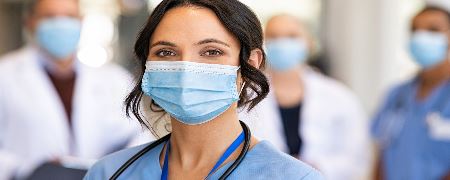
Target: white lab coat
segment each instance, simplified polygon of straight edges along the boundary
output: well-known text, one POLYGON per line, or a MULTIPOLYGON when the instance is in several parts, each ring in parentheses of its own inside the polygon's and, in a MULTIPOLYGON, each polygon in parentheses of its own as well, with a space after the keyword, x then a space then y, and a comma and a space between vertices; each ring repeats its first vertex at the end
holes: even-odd
POLYGON ((37 59, 37 50, 30 45, 15 52, 6 55, 0 61, 0 180, 4 179, 14 174, 21 176, 29 174, 36 166, 46 161, 67 156, 71 156, 83 159, 97 159, 121 146, 125 145, 141 135, 141 129, 137 123, 126 118, 123 109, 123 100, 130 89, 131 79, 128 73, 116 65, 106 65, 100 68, 90 68, 83 65, 77 66, 77 77, 74 90, 72 115, 73 137, 71 134, 64 108, 54 87, 37 59))
MULTIPOLYGON (((303 142, 303 148, 301 152, 300 159, 312 165, 317 168, 325 175, 327 179, 336 180, 357 180, 369 178, 369 174, 372 166, 372 149, 369 136, 369 122, 367 117, 354 95, 345 87, 341 84, 316 72, 309 68, 304 68, 302 75, 304 86, 304 99, 301 114, 301 123, 299 129, 303 142)), ((282 151, 287 152, 288 148, 285 142, 285 138, 283 126, 276 101, 273 93, 269 93, 268 97, 258 104, 255 109, 247 113, 244 111, 240 113, 240 118, 248 122, 253 134, 260 139, 268 140, 282 151)))

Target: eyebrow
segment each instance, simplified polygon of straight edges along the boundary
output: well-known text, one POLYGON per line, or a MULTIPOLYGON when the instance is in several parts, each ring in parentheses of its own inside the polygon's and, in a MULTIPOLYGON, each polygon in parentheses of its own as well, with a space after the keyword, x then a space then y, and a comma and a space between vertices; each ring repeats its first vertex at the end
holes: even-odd
POLYGON ((205 39, 195 44, 198 45, 199 45, 211 43, 215 43, 220 44, 225 46, 230 47, 230 45, 222 41, 212 38, 207 38, 209 39, 205 39))
MULTIPOLYGON (((212 38, 207 38, 209 39, 205 39, 196 43, 195 45, 201 45, 211 43, 215 43, 220 44, 225 46, 230 47, 230 45, 222 41, 212 38)), ((164 46, 177 47, 176 44, 172 43, 173 42, 163 41, 159 41, 157 42, 152 44, 150 47, 151 48, 155 46, 162 45, 164 46)))
POLYGON ((164 46, 177 47, 174 43, 166 41, 159 41, 157 42, 152 44, 150 47, 151 48, 155 46, 162 45, 164 46))

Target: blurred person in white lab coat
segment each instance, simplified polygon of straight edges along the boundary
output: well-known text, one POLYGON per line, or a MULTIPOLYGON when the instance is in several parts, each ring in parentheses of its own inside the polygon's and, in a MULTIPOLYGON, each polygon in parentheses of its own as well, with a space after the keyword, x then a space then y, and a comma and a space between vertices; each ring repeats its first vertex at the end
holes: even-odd
POLYGON ((141 135, 139 127, 135 126, 124 115, 122 105, 131 81, 129 74, 117 65, 108 65, 98 68, 87 67, 79 62, 75 56, 82 24, 78 0, 36 0, 31 2, 25 20, 26 29, 32 38, 31 42, 20 50, 7 54, 0 59, 0 180, 25 177, 41 164, 45 162, 62 162, 68 159, 75 159, 79 160, 99 158, 106 154, 122 148, 141 135))
POLYGON ((323 75, 305 64, 312 53, 313 41, 306 28, 300 20, 290 15, 279 15, 273 17, 268 21, 265 34, 268 65, 268 70, 267 74, 271 83, 271 92, 265 100, 251 113, 241 113, 241 119, 253 119, 245 116, 257 115, 258 121, 248 123, 254 126, 254 134, 260 138, 269 140, 280 149, 311 164, 323 172, 327 179, 337 180, 366 179, 370 173, 372 153, 368 127, 368 119, 361 106, 353 93, 342 84, 323 75))

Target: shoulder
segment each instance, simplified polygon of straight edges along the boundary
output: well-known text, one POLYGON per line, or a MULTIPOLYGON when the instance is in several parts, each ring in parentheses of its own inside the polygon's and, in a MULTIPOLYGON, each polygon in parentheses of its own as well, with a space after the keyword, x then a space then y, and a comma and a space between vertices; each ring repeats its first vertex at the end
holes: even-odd
POLYGON ((127 92, 132 88, 132 77, 129 72, 120 66, 114 63, 109 63, 99 67, 90 67, 80 63, 79 68, 81 73, 84 78, 83 79, 87 81, 97 85, 92 87, 98 87, 104 89, 108 89, 108 91, 113 91, 118 93, 122 93, 127 92))
POLYGON ((29 47, 23 47, 23 48, 10 52, 0 57, 0 72, 6 73, 4 72, 12 71, 22 64, 26 60, 31 60, 26 56, 31 56, 32 49, 29 47))
MULTIPOLYGON (((241 171, 245 172, 252 179, 315 179, 323 179, 319 172, 310 166, 282 152, 277 150, 267 141, 261 141, 250 151, 246 160, 241 163, 243 168, 241 171)), ((241 177, 246 177, 246 175, 241 174, 241 177)))
POLYGON ((409 91, 409 87, 411 87, 415 82, 415 78, 404 82, 400 83, 392 86, 389 88, 388 89, 384 95, 384 99, 381 104, 379 111, 379 113, 381 113, 387 109, 391 108, 391 106, 397 104, 399 98, 403 98, 407 93, 404 93, 408 91, 409 91))
POLYGON ((304 75, 305 77, 305 81, 307 88, 309 87, 315 91, 321 93, 321 95, 332 96, 335 98, 348 99, 355 99, 355 95, 347 86, 340 82, 324 75, 311 69, 305 69, 304 75))
POLYGON ((99 67, 91 67, 84 65, 80 63, 80 66, 87 72, 95 74, 98 76, 104 76, 116 78, 125 79, 130 79, 131 77, 130 73, 122 67, 120 65, 113 63, 108 63, 99 67))
POLYGON ((389 89, 386 97, 389 99, 399 95, 401 93, 405 91, 406 91, 407 88, 411 86, 415 83, 415 79, 411 79, 411 80, 394 85, 389 89))
POLYGON ((384 96, 384 100, 381 103, 377 111, 372 120, 371 129, 371 131, 372 137, 378 140, 381 140, 383 134, 382 134, 385 130, 385 125, 390 118, 386 118, 385 114, 386 115, 389 115, 392 110, 396 110, 400 104, 401 105, 403 103, 403 99, 404 97, 409 94, 404 91, 408 91, 408 87, 410 87, 416 81, 414 79, 395 85, 390 88, 384 96))
POLYGON ((25 54, 25 56, 29 53, 31 53, 34 49, 28 46, 26 46, 19 49, 15 50, 14 50, 5 54, 1 56, 0 57, 0 62, 12 60, 10 59, 17 59, 24 56, 25 54))
POLYGON ((119 151, 116 152, 106 156, 95 163, 89 170, 84 179, 87 180, 92 180, 109 179, 126 161, 150 144, 151 143, 146 143, 148 144, 144 144, 126 149, 119 151))
POLYGON ((22 48, 8 53, 0 57, 0 87, 3 86, 16 85, 18 81, 17 79, 19 74, 20 75, 27 73, 30 73, 29 70, 32 66, 31 70, 35 65, 35 63, 33 63, 33 57, 34 49, 30 47, 27 46, 22 48))
POLYGON ((311 69, 306 69, 304 73, 305 78, 306 97, 313 101, 312 104, 331 110, 339 114, 346 114, 363 113, 363 110, 361 108, 361 103, 354 92, 344 84, 338 81, 324 75, 311 69), (328 102, 331 100, 335 103, 323 103, 328 102))

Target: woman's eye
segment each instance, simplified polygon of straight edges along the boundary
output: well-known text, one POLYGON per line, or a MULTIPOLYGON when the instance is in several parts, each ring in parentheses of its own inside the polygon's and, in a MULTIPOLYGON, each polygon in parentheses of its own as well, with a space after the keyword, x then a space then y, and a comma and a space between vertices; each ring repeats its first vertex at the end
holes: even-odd
POLYGON ((176 55, 173 51, 165 50, 161 50, 159 51, 155 54, 159 57, 165 57, 172 56, 176 56, 176 55))
POLYGON ((208 50, 203 53, 202 56, 206 56, 213 57, 219 56, 223 54, 223 52, 217 49, 212 49, 214 50, 208 50))

